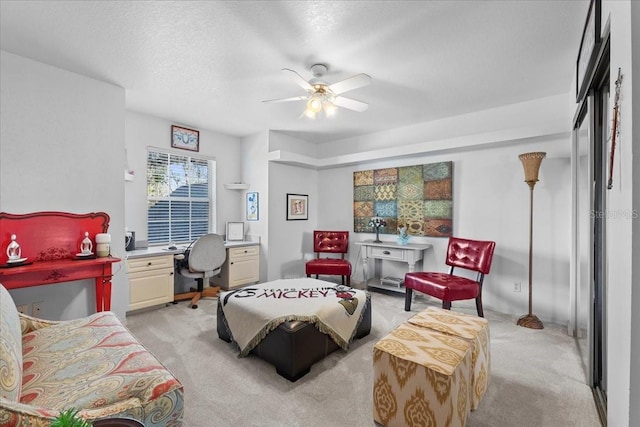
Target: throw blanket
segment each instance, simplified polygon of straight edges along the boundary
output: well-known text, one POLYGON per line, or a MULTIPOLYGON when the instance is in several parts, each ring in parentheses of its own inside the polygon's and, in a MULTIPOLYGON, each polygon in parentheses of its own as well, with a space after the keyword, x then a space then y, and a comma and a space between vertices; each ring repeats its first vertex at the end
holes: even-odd
POLYGON ((357 330, 370 297, 368 292, 341 285, 311 278, 298 278, 296 279, 283 279, 220 293, 219 300, 231 335, 240 348, 240 357, 244 357, 270 332, 284 322, 295 320, 313 323, 319 331, 328 335, 342 348, 346 351, 357 330))

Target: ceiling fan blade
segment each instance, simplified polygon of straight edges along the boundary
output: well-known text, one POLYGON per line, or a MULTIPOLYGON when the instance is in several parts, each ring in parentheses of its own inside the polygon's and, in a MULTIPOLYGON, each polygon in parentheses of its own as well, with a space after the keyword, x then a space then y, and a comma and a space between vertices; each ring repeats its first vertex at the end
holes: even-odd
POLYGON ((286 68, 281 69, 284 71, 288 71, 294 74, 294 79, 297 84, 305 90, 309 92, 314 92, 315 90, 313 86, 298 73, 296 71, 286 68))
POLYGON ((338 96, 333 99, 333 104, 340 107, 352 110, 359 112, 365 112, 368 108, 368 104, 363 102, 348 98, 338 96))
POLYGON ((341 81, 332 84, 327 87, 335 94, 338 95, 345 92, 365 86, 371 84, 371 78, 368 74, 361 73, 341 81))
POLYGON ((293 97, 279 99, 267 100, 265 100, 261 102, 268 103, 272 103, 285 102, 292 101, 307 100, 309 96, 297 96, 293 97))

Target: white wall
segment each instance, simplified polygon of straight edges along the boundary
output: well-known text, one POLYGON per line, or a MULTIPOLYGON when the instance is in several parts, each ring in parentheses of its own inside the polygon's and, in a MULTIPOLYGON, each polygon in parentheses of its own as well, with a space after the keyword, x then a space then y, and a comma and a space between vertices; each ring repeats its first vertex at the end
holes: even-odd
MULTIPOLYGON (((124 113, 125 93, 121 88, 1 51, 0 62, 1 91, 0 106, 2 113, 0 117, 0 210, 12 213, 23 213, 39 211, 64 211, 78 213, 104 211, 111 216, 109 231, 113 235, 112 253, 117 256, 124 254, 124 187, 123 170, 124 148, 124 113)), ((9 291, 18 304, 29 304, 43 300, 41 317, 51 319, 71 319, 95 312, 95 288, 92 279, 9 291)), ((114 264, 112 310, 123 320, 129 298, 128 283, 122 268, 123 263, 114 264)))
POLYGON ((608 401, 607 416, 608 426, 640 426, 640 328, 640 292, 637 287, 640 282, 640 224, 637 215, 640 210, 640 126, 637 119, 640 115, 640 73, 640 3, 635 1, 603 1, 602 24, 609 20, 611 31, 610 89, 613 98, 618 67, 624 76, 621 89, 619 134, 614 171, 614 188, 607 192, 607 212, 622 214, 614 218, 609 215, 606 226, 607 234, 607 310, 608 318, 606 326, 607 343, 608 401), (635 211, 636 218, 631 217, 635 211))
POLYGON ((268 147, 269 151, 284 150, 296 153, 303 156, 316 157, 324 144, 316 144, 305 141, 301 139, 290 136, 277 131, 270 131, 269 134, 268 147))
MULTIPOLYGON (((453 161, 454 236, 496 241, 496 250, 491 272, 485 279, 483 297, 484 307, 517 316, 528 313, 529 186, 524 182, 523 168, 517 154, 532 151, 544 151, 548 153, 541 166, 540 181, 534 188, 533 311, 544 321, 563 324, 568 322, 567 308, 569 285, 569 230, 570 174, 569 159, 563 155, 570 142, 568 134, 565 138, 540 138, 499 148, 481 148, 434 155, 416 154, 410 158, 377 162, 358 166, 323 170, 319 172, 319 226, 346 228, 352 233, 349 258, 355 267, 354 280, 361 281, 363 277, 359 246, 352 243, 373 238, 373 233, 353 233, 353 171, 449 161, 453 161), (521 282, 522 288, 520 293, 513 292, 513 282, 521 282)), ((410 242, 431 243, 434 249, 427 250, 422 270, 449 271, 444 262, 447 238, 410 237, 410 242)), ((382 262, 383 275, 402 277, 406 271, 406 263, 382 262)), ((381 234, 381 240, 395 242, 395 235, 381 234)), ((473 301, 453 303, 454 305, 474 307, 473 301)))
MULTIPOLYGON (((197 154, 171 148, 171 124, 188 126, 188 124, 177 123, 141 113, 127 111, 126 115, 125 130, 125 142, 129 167, 135 171, 135 179, 125 183, 125 223, 129 230, 136 231, 136 241, 147 240, 147 199, 146 176, 147 147, 151 146, 177 153, 197 154)), ((216 159, 216 191, 217 195, 216 210, 217 229, 212 231, 222 234, 226 233, 225 225, 227 221, 241 221, 244 217, 243 192, 225 189, 224 184, 238 181, 242 179, 241 164, 241 143, 240 139, 205 129, 198 129, 200 133, 200 142, 198 154, 216 159)))
MULTIPOLYGON (((247 232, 253 240, 259 239, 261 243, 260 246, 260 281, 263 282, 267 281, 267 276, 269 253, 269 210, 270 202, 268 162, 265 161, 268 149, 269 132, 265 132, 267 131, 244 138, 241 145, 242 149, 242 155, 241 160, 242 164, 243 182, 248 183, 250 188, 241 193, 246 197, 246 192, 258 192, 259 210, 258 221, 245 221, 247 232)), ((243 204, 243 210, 247 207, 243 204)), ((244 218, 246 219, 246 211, 244 218)))
MULTIPOLYGON (((268 280, 299 277, 305 277, 304 262, 314 257, 312 238, 313 231, 318 223, 318 208, 323 201, 318 196, 318 172, 307 168, 273 163, 269 163, 269 186, 269 237, 268 280), (286 221, 286 193, 301 194, 309 195, 308 214, 308 220, 286 221)), ((294 143, 295 139, 272 131, 269 136, 269 147, 294 143)), ((300 145, 306 144, 303 140, 300 145)))
POLYGON ((567 131, 571 118, 571 112, 567 107, 569 98, 566 94, 562 94, 461 115, 372 134, 349 138, 321 145, 318 151, 319 158, 349 158, 348 154, 357 153, 363 159, 363 153, 383 152, 385 157, 403 153, 408 148, 410 154, 422 151, 449 150, 457 146, 464 147, 475 145, 510 143, 515 139, 541 135, 548 135, 567 131))

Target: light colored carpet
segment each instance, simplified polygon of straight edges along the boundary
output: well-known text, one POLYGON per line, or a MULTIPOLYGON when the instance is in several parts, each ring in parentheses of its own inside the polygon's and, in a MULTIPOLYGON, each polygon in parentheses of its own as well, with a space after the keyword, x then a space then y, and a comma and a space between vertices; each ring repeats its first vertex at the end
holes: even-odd
MULTIPOLYGON (((127 326, 139 340, 165 364, 183 384, 185 389, 185 427, 238 426, 373 426, 372 384, 372 348, 374 343, 412 315, 430 305, 439 306, 441 302, 424 297, 415 299, 411 312, 404 312, 404 296, 372 291, 372 329, 369 336, 353 342, 348 352, 338 350, 313 366, 310 373, 293 384, 279 376, 271 365, 253 356, 237 358, 238 349, 216 337, 216 299, 201 299, 198 309, 191 309, 186 302, 132 314, 127 317, 127 326)), ((470 414, 469 427, 533 426, 537 427, 578 426, 601 426, 590 389, 585 383, 585 376, 575 340, 566 335, 564 326, 546 325, 544 330, 532 330, 516 326, 514 318, 486 310, 485 315, 490 322, 492 369, 490 386, 478 409, 470 414)), ((474 314, 475 308, 470 305, 454 304, 454 310, 474 314)))

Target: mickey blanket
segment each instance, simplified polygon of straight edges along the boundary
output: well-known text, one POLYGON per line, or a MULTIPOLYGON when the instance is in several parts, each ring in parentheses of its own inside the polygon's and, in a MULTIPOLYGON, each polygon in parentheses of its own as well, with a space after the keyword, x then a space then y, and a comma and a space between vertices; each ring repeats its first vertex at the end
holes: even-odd
POLYGON ((240 349, 240 357, 244 357, 270 332, 283 322, 297 320, 314 324, 319 331, 328 335, 343 349, 347 349, 362 319, 366 307, 370 302, 369 292, 329 282, 310 278, 298 278, 296 279, 283 279, 220 293, 218 302, 222 307, 229 331, 240 349))

